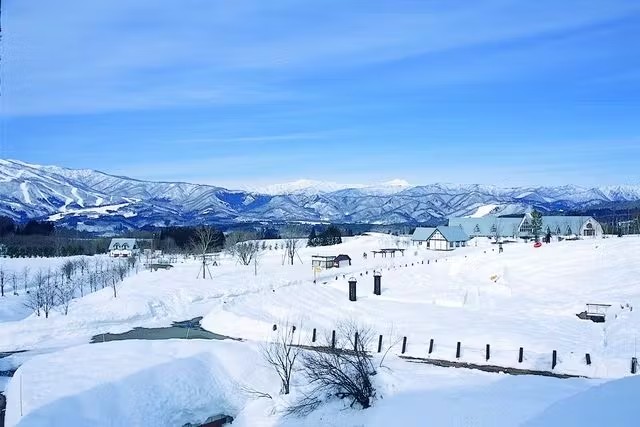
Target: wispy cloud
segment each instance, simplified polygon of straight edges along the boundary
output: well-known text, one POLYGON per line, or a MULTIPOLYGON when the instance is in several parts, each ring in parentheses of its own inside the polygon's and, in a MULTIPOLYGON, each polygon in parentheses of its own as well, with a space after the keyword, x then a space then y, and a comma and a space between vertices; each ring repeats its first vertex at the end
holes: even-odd
POLYGON ((455 5, 429 2, 364 1, 295 2, 289 1, 267 2, 260 1, 212 2, 188 0, 160 5, 155 1, 104 0, 88 2, 81 0, 34 0, 27 2, 10 2, 4 9, 3 110, 11 115, 80 113, 161 108, 186 105, 219 105, 274 102, 306 96, 306 90, 289 85, 291 81, 366 65, 392 62, 406 58, 573 31, 640 12, 637 1, 587 2, 545 0, 533 2, 487 0, 455 5))

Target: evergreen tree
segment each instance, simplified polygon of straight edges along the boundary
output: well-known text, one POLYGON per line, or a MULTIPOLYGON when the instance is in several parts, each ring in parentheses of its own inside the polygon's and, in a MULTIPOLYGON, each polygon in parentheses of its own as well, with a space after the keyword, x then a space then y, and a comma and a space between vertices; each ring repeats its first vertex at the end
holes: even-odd
POLYGON ((309 247, 313 247, 318 246, 318 239, 316 234, 315 227, 312 227, 311 233, 310 234, 308 238, 308 241, 307 246, 309 247))
POLYGON ((542 228, 542 215, 539 211, 535 210, 531 213, 531 222, 532 232, 536 242, 538 243, 542 228))

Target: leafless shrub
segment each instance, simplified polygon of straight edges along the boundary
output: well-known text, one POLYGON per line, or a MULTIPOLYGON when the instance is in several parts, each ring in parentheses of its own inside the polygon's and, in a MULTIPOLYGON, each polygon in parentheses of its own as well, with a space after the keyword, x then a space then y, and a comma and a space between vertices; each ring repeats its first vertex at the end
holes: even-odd
POLYGON ((292 238, 285 240, 284 244, 285 248, 285 253, 290 265, 294 265, 295 258, 298 254, 299 247, 301 246, 301 242, 297 239, 292 238))
POLYGON ((243 265, 248 266, 253 262, 255 257, 257 257, 260 250, 259 243, 251 241, 246 242, 240 242, 229 248, 229 252, 236 258, 237 262, 243 265))
POLYGON ((359 405, 363 410, 371 406, 371 402, 375 395, 375 388, 372 383, 371 377, 376 374, 371 357, 367 352, 372 335, 370 330, 350 322, 339 325, 338 330, 343 342, 338 342, 333 349, 329 342, 322 349, 305 351, 301 356, 302 370, 310 384, 311 392, 288 409, 287 414, 299 416, 315 410, 325 398, 333 396, 350 400, 350 406, 359 405))
POLYGON ((287 324, 277 330, 273 339, 261 347, 261 352, 263 357, 269 365, 274 368, 281 380, 281 393, 286 395, 290 393, 291 378, 298 358, 301 352, 300 343, 300 333, 296 334, 295 327, 287 324))

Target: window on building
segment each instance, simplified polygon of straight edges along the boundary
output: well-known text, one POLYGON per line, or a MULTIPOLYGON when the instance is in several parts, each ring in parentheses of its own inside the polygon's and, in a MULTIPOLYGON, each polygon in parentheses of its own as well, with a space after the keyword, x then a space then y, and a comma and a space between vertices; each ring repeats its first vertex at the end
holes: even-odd
POLYGON ((452 248, 454 247, 454 243, 453 242, 449 242, 449 247, 452 248))
POLYGON ((525 219, 522 224, 520 228, 520 232, 526 234, 530 234, 534 231, 533 230, 531 223, 526 219, 525 219))

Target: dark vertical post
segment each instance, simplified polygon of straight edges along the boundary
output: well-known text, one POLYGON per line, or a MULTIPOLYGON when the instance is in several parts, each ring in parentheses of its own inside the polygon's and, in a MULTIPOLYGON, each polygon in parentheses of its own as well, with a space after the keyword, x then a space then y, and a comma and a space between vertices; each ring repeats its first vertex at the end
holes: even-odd
POLYGON ((381 274, 379 271, 375 271, 377 272, 374 272, 374 294, 377 295, 381 295, 381 274))
POLYGON ((519 355, 518 362, 521 363, 523 362, 523 347, 520 347, 519 351, 519 355))
POLYGON ((349 286, 349 300, 351 301, 355 301, 357 300, 356 291, 356 286, 357 282, 355 278, 351 278, 348 282, 349 286))
POLYGON ((403 339, 402 349, 402 353, 403 355, 406 351, 407 339, 406 335, 403 339))
POLYGON ((488 343, 486 346, 486 360, 487 362, 490 358, 490 346, 488 343))
POLYGON ((357 351, 358 349, 358 333, 356 330, 355 334, 354 343, 354 351, 357 351))
POLYGON ((332 332, 332 345, 331 343, 332 349, 335 349, 336 339, 336 333, 334 329, 332 332))
POLYGON ((591 365, 591 357, 589 353, 587 353, 585 357, 586 361, 587 366, 588 365, 591 365))
POLYGON ((632 358, 631 367, 631 372, 632 374, 636 374, 637 370, 637 364, 638 366, 637 358, 635 357, 632 358))
POLYGON ((430 339, 429 350, 429 354, 432 354, 433 353, 434 345, 434 339, 430 339))
POLYGON ((459 359, 461 355, 461 342, 457 342, 456 357, 457 358, 459 359))
POLYGON ((378 347, 378 353, 380 353, 382 349, 382 344, 383 336, 381 335, 379 336, 378 347))
POLYGON ((552 369, 556 369, 555 368, 557 364, 557 351, 555 350, 553 350, 552 357, 552 369))
POLYGON ((313 329, 312 338, 312 342, 316 342, 316 328, 313 329))

